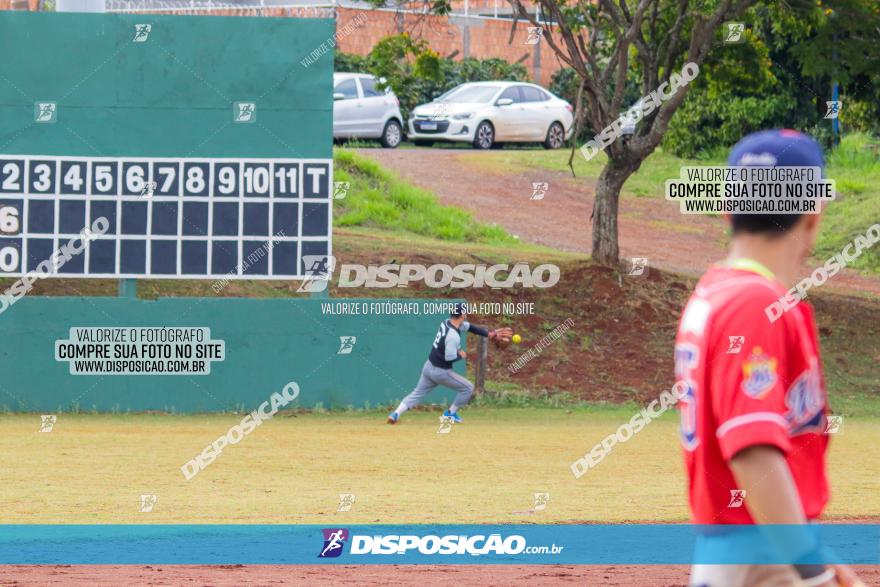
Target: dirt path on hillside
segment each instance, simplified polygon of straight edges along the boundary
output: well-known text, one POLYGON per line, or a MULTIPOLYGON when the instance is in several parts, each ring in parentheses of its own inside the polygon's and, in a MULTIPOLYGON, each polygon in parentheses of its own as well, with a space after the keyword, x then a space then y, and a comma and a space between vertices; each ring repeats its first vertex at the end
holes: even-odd
MULTIPOLYGON (((591 247, 591 225, 589 220, 595 194, 595 180, 583 178, 572 178, 569 173, 549 170, 525 169, 518 173, 503 173, 473 161, 472 157, 493 157, 496 153, 448 149, 417 148, 413 149, 358 149, 359 153, 373 159, 411 183, 434 192, 443 203, 469 210, 482 222, 498 224, 523 240, 562 250, 589 254, 591 247), (543 199, 532 200, 534 182, 545 182, 550 185, 543 199)), ((621 258, 648 257, 650 266, 694 276, 700 275, 708 265, 724 256, 726 242, 724 222, 721 218, 680 214, 676 206, 660 198, 628 198, 621 199, 619 222, 621 258)), ((845 270, 826 284, 825 289, 846 292, 868 292, 880 295, 880 279, 865 277, 852 270, 845 270)))

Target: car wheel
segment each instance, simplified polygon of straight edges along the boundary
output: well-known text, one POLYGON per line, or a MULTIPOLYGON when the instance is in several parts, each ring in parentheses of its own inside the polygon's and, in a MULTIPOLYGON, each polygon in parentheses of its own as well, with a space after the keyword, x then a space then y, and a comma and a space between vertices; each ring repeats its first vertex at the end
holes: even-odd
POLYGON ((402 136, 402 129, 400 123, 394 119, 390 119, 385 126, 380 141, 383 147, 388 148, 395 148, 400 144, 402 136))
POLYGON ((414 139, 412 143, 416 146, 429 147, 433 146, 434 142, 430 140, 426 140, 414 139))
POLYGON ((563 126, 558 122, 554 122, 550 126, 545 140, 543 144, 546 149, 559 149, 564 145, 565 139, 565 134, 563 126))
POLYGON ((476 130, 473 142, 473 146, 474 148, 483 150, 491 148, 494 142, 494 130, 490 122, 486 121, 482 121, 478 126, 476 130))

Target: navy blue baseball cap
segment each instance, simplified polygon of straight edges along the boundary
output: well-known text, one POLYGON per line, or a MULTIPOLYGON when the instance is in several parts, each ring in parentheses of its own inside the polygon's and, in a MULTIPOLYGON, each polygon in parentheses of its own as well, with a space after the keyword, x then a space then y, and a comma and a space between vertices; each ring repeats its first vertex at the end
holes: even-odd
MULTIPOLYGON (((777 129, 755 132, 741 139, 732 149, 728 158, 728 165, 739 167, 819 167, 824 178, 825 163, 822 147, 812 138, 798 131, 789 129, 777 129)), ((741 232, 779 234, 788 230, 796 224, 801 215, 796 213, 781 213, 777 214, 731 214, 733 233, 741 232)))
POLYGON ((455 317, 459 317, 466 313, 466 305, 463 303, 455 303, 452 307, 450 312, 450 316, 455 317))
POLYGON ((732 149, 728 158, 728 165, 733 166, 788 167, 820 167, 824 170, 825 165, 822 147, 812 138, 798 131, 789 129, 779 129, 755 132, 740 140, 732 149))

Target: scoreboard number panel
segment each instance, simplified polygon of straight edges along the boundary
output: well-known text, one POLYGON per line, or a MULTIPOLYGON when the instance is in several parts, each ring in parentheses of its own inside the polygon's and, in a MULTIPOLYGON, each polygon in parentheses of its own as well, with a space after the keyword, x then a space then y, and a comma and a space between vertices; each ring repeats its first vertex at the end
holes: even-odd
POLYGON ((107 218, 108 230, 53 273, 62 277, 125 278, 153 277, 191 279, 305 279, 304 255, 332 255, 332 161, 328 159, 287 159, 127 158, 0 155, 0 276, 19 276, 31 271, 98 218, 107 218))

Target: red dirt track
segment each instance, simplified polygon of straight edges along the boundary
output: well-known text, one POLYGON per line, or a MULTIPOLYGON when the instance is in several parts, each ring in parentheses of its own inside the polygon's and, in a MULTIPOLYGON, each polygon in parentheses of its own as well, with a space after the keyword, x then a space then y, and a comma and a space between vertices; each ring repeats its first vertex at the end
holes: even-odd
MULTIPOLYGON (((658 566, 608 565, 575 566, 571 565, 535 566, 468 565, 464 566, 382 565, 336 566, 317 565, 311 566, 230 565, 218 566, 150 566, 132 565, 66 566, 0 566, 0 586, 48 586, 100 587, 109 586, 201 586, 224 587, 289 585, 389 585, 393 586, 416 585, 423 587, 445 585, 468 586, 473 585, 492 586, 526 585, 530 586, 573 585, 622 587, 646 586, 655 587, 686 586, 689 567, 681 565, 658 566)), ((873 566, 853 567, 866 585, 880 585, 880 568, 873 566)))
POLYGON ((355 566, 272 566, 266 565, 244 566, 143 566, 126 565, 120 566, 22 566, 0 567, 0 586, 116 586, 123 585, 236 587, 241 586, 296 585, 390 585, 394 586, 417 585, 421 587, 445 585, 518 585, 541 586, 562 584, 581 585, 624 586, 648 585, 660 587, 686 585, 688 572, 686 566, 505 566, 494 565, 434 566, 363 565, 355 566))

